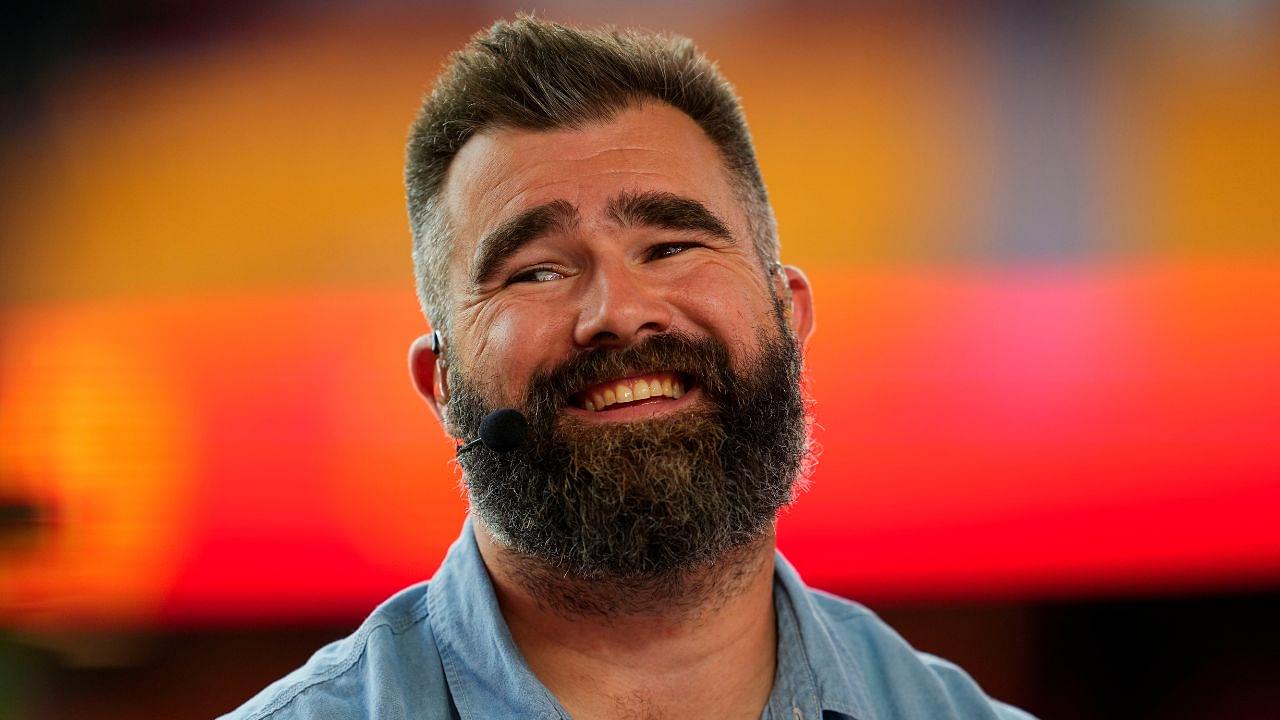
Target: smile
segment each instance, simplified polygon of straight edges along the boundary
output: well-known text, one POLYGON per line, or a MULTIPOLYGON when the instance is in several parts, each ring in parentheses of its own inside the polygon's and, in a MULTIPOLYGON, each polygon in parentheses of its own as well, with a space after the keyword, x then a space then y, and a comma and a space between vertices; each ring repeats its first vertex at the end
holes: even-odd
POLYGON ((572 399, 574 406, 590 411, 599 412, 629 406, 645 401, 660 401, 666 399, 679 399, 686 394, 686 379, 679 373, 667 371, 634 376, 605 382, 590 386, 575 394, 572 399))

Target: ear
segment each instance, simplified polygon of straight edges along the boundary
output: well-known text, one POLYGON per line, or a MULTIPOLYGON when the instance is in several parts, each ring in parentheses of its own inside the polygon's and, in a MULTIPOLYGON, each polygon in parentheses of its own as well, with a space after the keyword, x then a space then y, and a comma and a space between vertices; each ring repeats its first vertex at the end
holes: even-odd
POLYGON ((781 286, 780 295, 783 299, 786 318, 803 352, 815 326, 815 319, 811 284, 804 272, 797 267, 787 265, 780 267, 775 276, 775 282, 781 286))
POLYGON ((444 358, 443 341, 438 333, 429 333, 414 340, 410 347, 408 361, 410 375, 416 390, 428 403, 438 420, 444 423, 444 408, 449 399, 448 382, 448 368, 444 358))

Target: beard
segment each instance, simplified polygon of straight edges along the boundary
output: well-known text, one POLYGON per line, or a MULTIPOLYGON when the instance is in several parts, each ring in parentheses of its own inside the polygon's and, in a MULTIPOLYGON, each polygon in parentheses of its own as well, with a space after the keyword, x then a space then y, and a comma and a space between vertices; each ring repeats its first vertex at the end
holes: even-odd
MULTIPOLYGON (((588 350, 531 379, 521 410, 528 418, 529 434, 523 444, 506 454, 484 449, 459 457, 472 511, 499 543, 521 558, 513 567, 529 589, 553 606, 579 614, 611 615, 623 609, 671 602, 731 583, 730 569, 712 577, 706 572, 729 558, 742 557, 771 529, 778 511, 792 500, 808 454, 808 431, 800 379, 802 363, 796 343, 776 306, 774 328, 757 330, 759 352, 735 370, 727 349, 714 339, 673 332, 654 335, 626 348, 588 350), (563 411, 574 394, 598 382, 661 371, 675 371, 704 395, 692 407, 633 422, 591 423, 563 411)), ((463 370, 454 369, 448 411, 450 433, 463 438, 476 437, 482 417, 501 406, 488 401, 463 370)))

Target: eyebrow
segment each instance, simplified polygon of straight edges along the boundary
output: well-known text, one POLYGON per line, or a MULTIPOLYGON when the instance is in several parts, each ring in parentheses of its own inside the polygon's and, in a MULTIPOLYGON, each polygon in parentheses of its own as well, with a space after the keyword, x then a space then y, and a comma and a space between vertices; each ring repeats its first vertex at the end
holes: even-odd
POLYGON ((666 229, 701 233, 717 238, 730 244, 737 244, 725 223, 701 201, 668 192, 655 192, 629 193, 625 192, 610 200, 606 207, 607 214, 619 224, 625 227, 635 225, 648 226, 666 229))
MULTIPOLYGON (((736 244, 736 240, 724 222, 701 201, 668 192, 649 191, 636 193, 624 192, 609 200, 606 206, 606 215, 621 227, 646 226, 664 229, 699 233, 711 236, 730 244, 736 244)), ((480 240, 470 276, 474 285, 482 285, 493 279, 505 261, 523 247, 553 230, 569 231, 575 228, 580 218, 576 207, 564 200, 555 200, 528 209, 505 221, 480 240)))
POLYGON ((575 207, 565 200, 555 200, 525 210, 504 222, 483 237, 479 244, 471 274, 473 284, 480 285, 492 279, 506 259, 523 247, 553 229, 571 230, 578 222, 578 213, 575 207))

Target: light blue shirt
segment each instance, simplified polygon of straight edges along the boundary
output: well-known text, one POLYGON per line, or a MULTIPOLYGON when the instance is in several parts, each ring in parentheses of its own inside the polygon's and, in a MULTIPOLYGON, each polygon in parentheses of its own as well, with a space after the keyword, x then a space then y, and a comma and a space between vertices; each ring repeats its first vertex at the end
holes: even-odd
MULTIPOLYGON (((354 634, 320 649, 305 665, 279 680, 224 718, 230 720, 378 720, 472 718, 568 719, 569 714, 528 668, 503 618, 468 520, 433 580, 404 589, 378 607, 354 634)), ((767 720, 1026 720, 1032 716, 988 697, 964 671, 944 660, 916 651, 866 607, 806 587, 792 566, 779 553, 776 557, 774 593, 778 635, 777 670, 769 701, 761 717, 767 720)))

